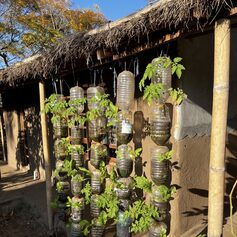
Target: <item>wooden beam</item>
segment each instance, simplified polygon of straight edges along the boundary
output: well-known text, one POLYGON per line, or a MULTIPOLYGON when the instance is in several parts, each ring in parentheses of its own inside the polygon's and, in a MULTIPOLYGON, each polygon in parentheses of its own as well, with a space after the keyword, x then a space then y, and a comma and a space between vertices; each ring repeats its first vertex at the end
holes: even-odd
MULTIPOLYGON (((51 178, 52 171, 51 170, 51 165, 49 148, 48 137, 48 127, 46 114, 42 112, 41 115, 41 124, 42 136, 43 148, 43 152, 45 165, 45 169, 46 189, 47 208, 48 220, 48 227, 50 232, 52 233, 53 231, 52 212, 50 205, 50 204, 52 200, 51 178)), ((39 84, 39 88, 40 106, 40 110, 43 111, 45 107, 45 86, 44 81, 40 81, 39 84)))
POLYGON ((229 15, 232 16, 233 16, 237 15, 237 7, 233 8, 232 8, 229 15))
POLYGON ((231 31, 230 19, 222 19, 217 21, 215 25, 214 64, 214 75, 213 98, 212 119, 211 142, 210 156, 209 179, 208 215, 208 237, 218 237, 222 236, 223 222, 224 190, 225 168, 226 133, 228 108, 229 88, 230 53, 230 29, 231 31))

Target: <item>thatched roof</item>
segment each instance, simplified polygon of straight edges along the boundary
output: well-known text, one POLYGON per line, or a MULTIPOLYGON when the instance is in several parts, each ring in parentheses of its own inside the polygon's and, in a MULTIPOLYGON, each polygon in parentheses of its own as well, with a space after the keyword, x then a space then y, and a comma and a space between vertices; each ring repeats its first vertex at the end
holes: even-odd
POLYGON ((71 60, 75 61, 79 59, 84 59, 88 61, 95 53, 98 48, 108 49, 115 53, 120 51, 122 45, 126 44, 126 47, 135 42, 139 42, 141 38, 149 39, 149 35, 162 29, 174 30, 187 28, 191 23, 196 26, 196 29, 201 29, 217 17, 220 12, 229 11, 233 6, 232 0, 161 0, 151 6, 147 7, 140 11, 120 20, 107 24, 99 29, 93 30, 87 33, 79 33, 65 39, 52 49, 47 51, 27 62, 24 62, 6 69, 0 72, 0 81, 4 84, 13 85, 30 80, 46 78, 64 68, 71 60))

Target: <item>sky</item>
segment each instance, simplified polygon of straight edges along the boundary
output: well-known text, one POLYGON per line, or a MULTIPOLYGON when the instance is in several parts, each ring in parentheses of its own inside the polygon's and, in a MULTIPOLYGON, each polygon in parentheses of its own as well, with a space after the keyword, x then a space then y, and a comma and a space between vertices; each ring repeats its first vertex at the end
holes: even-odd
POLYGON ((72 0, 72 7, 75 8, 93 8, 94 4, 100 5, 99 6, 101 11, 105 16, 107 19, 113 21, 124 17, 140 9, 144 8, 147 4, 148 0, 72 0))

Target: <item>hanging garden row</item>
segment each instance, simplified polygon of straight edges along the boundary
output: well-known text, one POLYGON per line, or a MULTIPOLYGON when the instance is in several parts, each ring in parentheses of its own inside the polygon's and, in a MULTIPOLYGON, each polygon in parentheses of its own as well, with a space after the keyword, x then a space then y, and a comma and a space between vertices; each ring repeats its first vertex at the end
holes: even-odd
POLYGON ((105 228, 111 223, 116 224, 117 237, 130 237, 132 232, 143 232, 149 230, 150 237, 157 236, 166 236, 168 232, 167 225, 169 218, 169 201, 175 193, 175 188, 170 185, 170 161, 173 153, 167 145, 170 135, 170 128, 171 124, 169 107, 165 103, 169 97, 173 98, 175 104, 180 104, 185 96, 182 90, 171 89, 171 75, 175 73, 180 78, 184 67, 180 64, 181 58, 176 58, 172 61, 167 57, 160 57, 153 60, 147 67, 143 77, 139 84, 140 90, 144 90, 144 98, 151 106, 150 125, 150 135, 157 147, 151 149, 151 178, 153 183, 144 176, 131 176, 133 169, 134 161, 142 152, 141 148, 134 150, 127 144, 131 141, 133 134, 132 113, 129 109, 134 99, 135 81, 134 75, 128 71, 124 71, 118 75, 116 105, 112 103, 102 87, 88 87, 85 99, 83 89, 77 86, 70 89, 70 100, 66 100, 63 95, 52 94, 45 102, 45 113, 51 113, 55 139, 54 146, 54 152, 56 160, 56 167, 53 174, 56 179, 57 198, 54 203, 60 214, 60 218, 66 222, 71 219, 71 237, 78 237, 90 235, 94 237, 104 236, 105 228), (116 167, 112 168, 106 164, 109 157, 108 148, 103 142, 109 133, 113 134, 117 141, 116 162, 116 167), (86 150, 83 141, 85 124, 87 124, 89 138, 93 141, 91 147, 86 150), (143 190, 143 197, 137 197, 135 190, 143 190), (84 158, 85 153, 89 154, 89 168, 84 158), (89 110, 84 113, 85 104, 89 110), (151 82, 147 85, 147 78, 151 82), (147 196, 152 196, 148 201, 147 196), (90 213, 88 218, 89 209, 90 213))

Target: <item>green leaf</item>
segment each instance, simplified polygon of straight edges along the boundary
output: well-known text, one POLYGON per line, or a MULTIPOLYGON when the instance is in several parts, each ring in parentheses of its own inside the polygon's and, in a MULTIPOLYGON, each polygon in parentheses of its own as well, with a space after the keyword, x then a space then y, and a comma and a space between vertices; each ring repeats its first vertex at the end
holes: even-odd
POLYGON ((182 70, 178 67, 177 66, 176 73, 177 77, 180 79, 182 75, 182 70))
POLYGON ((172 60, 176 63, 178 63, 183 60, 182 59, 181 57, 177 57, 172 60))

